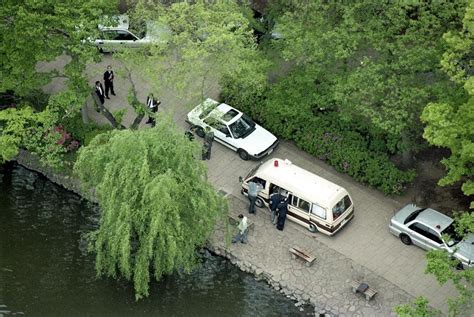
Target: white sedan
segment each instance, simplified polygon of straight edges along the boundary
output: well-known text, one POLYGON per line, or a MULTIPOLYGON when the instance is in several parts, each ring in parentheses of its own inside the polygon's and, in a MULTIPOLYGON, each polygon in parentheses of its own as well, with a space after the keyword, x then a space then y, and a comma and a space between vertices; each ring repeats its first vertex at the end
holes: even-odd
POLYGON ((271 133, 256 123, 242 112, 226 104, 225 105, 209 98, 188 113, 187 117, 187 121, 194 129, 197 135, 201 137, 205 135, 204 128, 209 127, 215 136, 215 140, 235 151, 239 154, 240 158, 244 160, 253 159, 259 159, 270 154, 279 143, 278 139, 271 133))
POLYGON ((120 15, 111 18, 112 21, 111 25, 99 25, 100 34, 100 38, 95 40, 94 43, 101 52, 110 52, 119 51, 125 48, 137 48, 154 43, 165 43, 169 40, 171 32, 169 28, 156 22, 147 22, 146 32, 138 36, 129 30, 129 20, 127 15, 120 15))

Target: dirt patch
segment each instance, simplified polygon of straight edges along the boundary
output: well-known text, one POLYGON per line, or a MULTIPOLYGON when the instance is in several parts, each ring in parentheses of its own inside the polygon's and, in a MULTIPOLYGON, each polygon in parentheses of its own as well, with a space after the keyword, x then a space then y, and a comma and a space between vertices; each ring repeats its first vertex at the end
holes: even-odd
POLYGON ((446 214, 451 215, 453 211, 464 211, 468 209, 470 199, 461 192, 461 183, 458 183, 442 187, 437 184, 440 179, 446 174, 446 170, 441 161, 444 157, 449 157, 450 153, 449 150, 436 148, 430 148, 418 153, 415 161, 415 168, 417 172, 417 176, 413 184, 408 187, 404 195, 392 198, 404 204, 410 203, 414 203, 419 206, 426 207, 430 207, 446 214))

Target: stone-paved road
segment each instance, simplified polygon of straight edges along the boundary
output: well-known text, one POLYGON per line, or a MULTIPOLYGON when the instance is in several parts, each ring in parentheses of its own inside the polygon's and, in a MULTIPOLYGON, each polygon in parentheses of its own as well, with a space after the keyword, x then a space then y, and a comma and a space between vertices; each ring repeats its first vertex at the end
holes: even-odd
MULTIPOLYGON (((452 285, 440 286, 433 277, 424 273, 426 263, 424 251, 414 246, 406 246, 388 232, 388 223, 394 211, 401 207, 400 204, 376 191, 356 182, 349 177, 338 173, 330 166, 299 150, 290 142, 282 142, 272 156, 287 159, 300 166, 346 188, 354 199, 355 209, 355 217, 346 227, 333 237, 328 237, 321 234, 311 234, 301 227, 289 221, 284 233, 274 232, 269 222, 264 220, 264 210, 259 211, 256 229, 250 234, 250 244, 242 255, 244 260, 271 272, 278 272, 280 278, 297 274, 294 270, 296 263, 286 264, 280 267, 274 257, 285 259, 289 257, 287 253, 288 246, 293 244, 305 246, 319 256, 318 261, 311 270, 303 269, 302 273, 317 277, 314 281, 311 289, 318 302, 322 302, 331 307, 348 307, 346 311, 352 311, 352 306, 357 306, 356 310, 369 315, 378 315, 382 312, 388 313, 393 305, 405 302, 408 296, 402 295, 404 291, 411 296, 425 296, 433 307, 446 311, 446 298, 457 295, 452 285), (361 275, 380 292, 374 301, 368 304, 360 305, 360 298, 348 293, 347 279, 361 275), (326 269, 319 272, 318 267, 326 269), (327 269, 334 265, 334 270, 327 269)), ((244 176, 257 162, 242 161, 235 153, 217 143, 213 147, 211 160, 207 162, 209 168, 208 177, 216 189, 222 189, 245 202, 245 198, 240 195, 240 186, 237 176, 244 176)), ((126 99, 130 85, 120 72, 120 63, 109 55, 105 55, 102 63, 89 65, 87 70, 92 88, 94 82, 101 79, 103 72, 108 64, 112 64, 116 70, 115 88, 117 95, 104 104, 109 110, 114 111, 124 108, 129 109, 122 122, 128 127, 136 116, 132 108, 127 105, 126 99)), ((158 97, 162 101, 160 112, 172 112, 179 126, 186 128, 185 115, 190 109, 190 101, 184 96, 163 88, 158 97)), ((138 92, 138 96, 144 102, 151 86, 138 74, 134 74, 134 79, 138 92)), ((106 123, 105 119, 94 111, 89 100, 87 111, 89 119, 101 123, 106 123)), ((54 62, 39 65, 38 69, 62 68, 67 58, 61 58, 54 62)), ((58 79, 43 89, 51 93, 59 90, 65 83, 58 79)), ((208 87, 207 96, 217 98, 218 87, 214 86, 208 87)), ((145 128, 145 118, 139 127, 145 128)))

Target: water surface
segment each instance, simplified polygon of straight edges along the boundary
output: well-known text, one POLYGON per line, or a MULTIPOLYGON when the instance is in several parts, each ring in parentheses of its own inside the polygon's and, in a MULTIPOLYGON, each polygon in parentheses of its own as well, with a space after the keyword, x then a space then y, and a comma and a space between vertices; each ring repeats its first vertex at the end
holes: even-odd
POLYGON ((190 275, 173 275, 151 284, 149 298, 135 302, 133 288, 129 282, 95 277, 94 256, 86 252, 86 242, 80 237, 95 227, 98 220, 98 208, 50 182, 40 175, 16 165, 0 166, 0 306, 0 311, 22 312, 28 316, 302 316, 313 315, 309 306, 303 313, 287 298, 269 287, 266 283, 256 280, 250 275, 242 272, 225 259, 204 253, 202 266, 190 275))

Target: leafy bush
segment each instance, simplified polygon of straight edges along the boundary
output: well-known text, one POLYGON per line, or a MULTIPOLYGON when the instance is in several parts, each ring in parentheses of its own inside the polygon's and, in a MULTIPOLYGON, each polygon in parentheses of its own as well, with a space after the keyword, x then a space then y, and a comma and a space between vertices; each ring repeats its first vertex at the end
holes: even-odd
POLYGON ((309 77, 285 80, 265 90, 260 89, 254 95, 250 94, 251 88, 240 83, 239 78, 233 81, 229 78, 223 81, 223 87, 221 95, 225 102, 229 103, 250 114, 255 120, 264 124, 266 128, 282 138, 294 141, 299 148, 332 165, 337 171, 348 174, 356 180, 376 188, 387 194, 399 194, 403 192, 405 185, 413 180, 416 174, 412 171, 400 171, 390 160, 386 152, 387 148, 382 138, 376 139, 358 132, 350 122, 341 120, 337 112, 332 109, 324 107, 325 111, 318 111, 327 101, 327 97, 321 98, 315 89, 309 90, 310 85, 314 85, 314 80, 309 77))
POLYGON ((72 117, 68 117, 62 121, 62 124, 67 131, 71 134, 73 138, 78 140, 84 146, 88 145, 91 140, 97 135, 103 133, 112 129, 113 128, 108 125, 101 126, 95 123, 83 123, 82 120, 81 115, 82 114, 78 113, 72 117))

